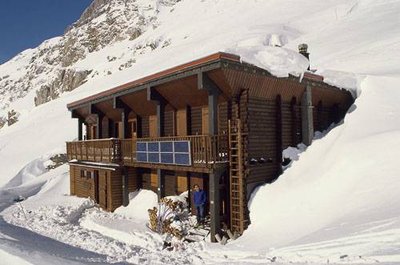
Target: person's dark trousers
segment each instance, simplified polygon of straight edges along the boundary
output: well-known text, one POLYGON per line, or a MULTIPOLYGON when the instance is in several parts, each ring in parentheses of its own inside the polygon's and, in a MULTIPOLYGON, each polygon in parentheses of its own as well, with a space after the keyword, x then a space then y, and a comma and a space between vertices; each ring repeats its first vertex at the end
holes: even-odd
POLYGON ((205 209, 205 205, 203 204, 201 205, 196 205, 197 219, 198 224, 203 223, 205 219, 204 213, 205 209))

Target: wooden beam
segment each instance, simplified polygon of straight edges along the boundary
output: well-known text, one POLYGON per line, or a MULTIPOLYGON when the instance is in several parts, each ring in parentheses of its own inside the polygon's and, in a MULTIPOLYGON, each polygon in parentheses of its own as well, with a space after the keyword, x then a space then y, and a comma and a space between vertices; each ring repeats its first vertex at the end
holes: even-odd
POLYGON ((198 89, 208 91, 208 106, 209 130, 209 134, 214 135, 218 134, 218 98, 222 93, 221 89, 208 77, 206 73, 202 72, 200 72, 197 76, 198 85, 198 89))
POLYGON ((71 113, 71 118, 84 119, 76 110, 72 110, 70 111, 71 113))
POLYGON ((130 110, 128 109, 123 109, 121 113, 122 131, 122 133, 119 138, 124 139, 126 139, 128 137, 129 133, 128 118, 130 110))
POLYGON ((93 104, 89 104, 88 109, 89 107, 89 115, 97 115, 96 130, 96 137, 97 139, 101 139, 103 137, 102 132, 103 131, 102 128, 103 118, 106 116, 104 112, 99 109, 93 104))
POLYGON ((129 189, 128 191, 129 180, 126 167, 124 167, 121 169, 122 175, 122 189, 123 195, 122 193, 123 201, 123 206, 127 206, 129 203, 129 189))
POLYGON ((134 110, 121 99, 118 97, 114 97, 113 100, 113 108, 116 109, 130 109, 128 110, 132 111, 134 110))
POLYGON ((203 90, 203 89, 209 91, 209 92, 212 91, 213 93, 222 94, 222 93, 221 89, 217 86, 213 80, 211 80, 205 72, 201 72, 197 74, 198 89, 203 90))
MULTIPOLYGON (((221 61, 228 61, 222 58, 221 60, 207 65, 174 74, 154 80, 141 85, 133 85, 123 90, 108 94, 104 93, 104 95, 100 95, 97 97, 93 96, 91 97, 96 97, 90 100, 92 104, 106 101, 111 99, 117 97, 129 94, 146 89, 149 87, 153 87, 167 83, 175 80, 197 75, 199 72, 215 70, 216 69, 221 68, 221 61)), ((77 109, 83 107, 88 104, 89 98, 86 102, 84 99, 82 103, 77 102, 77 104, 68 108, 70 109, 77 109)))
POLYGON ((83 140, 83 134, 82 132, 84 120, 82 118, 78 118, 78 139, 79 141, 83 140))
POLYGON ((281 95, 277 95, 276 98, 276 150, 277 170, 277 178, 281 173, 282 175, 282 166, 281 168, 282 160, 283 144, 283 140, 282 133, 283 135, 282 120, 282 100, 281 95))
POLYGON ((210 228, 211 242, 216 242, 216 236, 220 231, 221 222, 220 217, 220 197, 219 182, 223 172, 222 170, 213 170, 209 175, 209 198, 210 220, 210 228))
POLYGON ((307 85, 304 93, 302 99, 301 104, 302 112, 301 110, 302 122, 302 140, 305 145, 311 145, 311 144, 313 137, 314 132, 313 123, 313 114, 312 97, 311 86, 307 85))
POLYGON ((157 192, 158 198, 159 200, 163 198, 165 195, 165 171, 159 168, 157 169, 158 187, 157 192))

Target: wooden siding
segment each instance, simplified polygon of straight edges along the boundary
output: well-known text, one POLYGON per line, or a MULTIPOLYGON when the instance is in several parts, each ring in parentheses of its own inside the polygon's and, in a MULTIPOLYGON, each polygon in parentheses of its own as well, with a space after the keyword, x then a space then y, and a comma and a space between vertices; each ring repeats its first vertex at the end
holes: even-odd
POLYGON ((157 117, 156 115, 153 115, 149 116, 149 137, 157 137, 157 117))
POLYGON ((141 188, 141 180, 137 172, 138 171, 137 168, 131 167, 126 167, 125 172, 128 176, 128 191, 131 192, 135 191, 141 188))
POLYGON ((165 112, 164 117, 164 129, 163 136, 174 136, 175 134, 175 124, 174 126, 175 120, 175 112, 173 111, 167 111, 169 112, 165 112))
POLYGON ((266 181, 277 177, 278 171, 281 161, 277 161, 277 154, 279 150, 277 150, 277 108, 276 101, 260 98, 250 97, 248 104, 248 152, 249 174, 247 178, 247 183, 250 183, 266 181), (263 158, 267 161, 264 163, 259 163, 260 158, 263 158))
POLYGON ((188 135, 187 120, 187 110, 185 109, 180 109, 176 111, 177 135, 179 136, 183 136, 188 135))
POLYGON ((231 110, 228 109, 229 102, 223 102, 218 105, 218 134, 227 134, 228 132, 228 121, 230 117, 229 114, 231 110))
POLYGON ((192 107, 190 111, 190 134, 193 135, 201 135, 202 133, 202 107, 192 107))
POLYGON ((142 117, 142 124, 141 122, 142 130, 142 137, 146 138, 149 137, 150 137, 149 120, 149 116, 144 116, 146 117, 142 117))
MULTIPOLYGON (((114 170, 94 168, 82 166, 70 165, 70 189, 71 195, 74 195, 85 198, 89 197, 95 201, 104 209, 109 211, 113 211, 122 205, 122 177, 124 172, 122 168, 118 168, 114 170), (90 172, 90 177, 86 177, 83 172, 90 172)), ((128 191, 131 192, 141 188, 141 182, 137 173, 137 169, 132 167, 128 167, 125 172, 128 176, 128 191)))
POLYGON ((174 172, 167 172, 164 174, 165 182, 164 181, 165 189, 165 196, 174 196, 178 194, 177 189, 177 178, 174 172))
POLYGON ((229 86, 232 94, 232 96, 238 95, 243 88, 248 88, 249 94, 250 97, 270 99, 270 100, 274 100, 277 95, 281 95, 283 102, 290 102, 293 96, 300 98, 305 90, 305 85, 290 79, 282 78, 277 78, 272 76, 262 75, 256 74, 249 71, 248 72, 240 70, 232 69, 226 68, 228 69, 222 69, 225 75, 225 79, 229 86))
POLYGON ((202 130, 201 130, 203 135, 207 135, 209 132, 209 113, 208 106, 203 106, 201 110, 202 116, 202 130))
POLYGON ((144 169, 142 168, 138 170, 139 179, 140 177, 141 181, 142 187, 144 189, 151 190, 157 193, 158 184, 157 173, 155 170, 144 169))

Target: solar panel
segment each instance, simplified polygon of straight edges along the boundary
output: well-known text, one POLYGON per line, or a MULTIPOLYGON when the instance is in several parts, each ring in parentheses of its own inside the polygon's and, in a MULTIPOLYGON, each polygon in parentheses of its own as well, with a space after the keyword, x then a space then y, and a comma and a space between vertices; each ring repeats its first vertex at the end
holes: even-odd
POLYGON ((158 163, 191 166, 190 145, 190 141, 137 141, 137 162, 158 163))

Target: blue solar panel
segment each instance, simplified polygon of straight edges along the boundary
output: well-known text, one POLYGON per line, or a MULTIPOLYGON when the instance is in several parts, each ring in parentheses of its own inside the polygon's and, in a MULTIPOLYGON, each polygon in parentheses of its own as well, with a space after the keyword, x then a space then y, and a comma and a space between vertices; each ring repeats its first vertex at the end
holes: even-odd
POLYGON ((160 142, 161 148, 161 152, 173 152, 173 142, 160 142))
POLYGON ((188 154, 181 154, 175 153, 175 164, 182 165, 188 165, 192 164, 190 162, 190 155, 188 154))
POLYGON ((160 162, 159 158, 160 156, 158 152, 154 153, 153 152, 149 152, 148 155, 148 162, 153 163, 158 163, 160 162))
POLYGON ((148 142, 148 151, 151 152, 159 152, 159 142, 148 142))
POLYGON ((137 150, 138 152, 142 151, 143 152, 147 152, 147 142, 137 142, 137 150))
POLYGON ((150 142, 145 141, 141 142, 137 142, 137 162, 159 163, 170 164, 191 166, 190 145, 190 141, 154 141, 150 142))
POLYGON ((174 164, 174 157, 173 153, 161 153, 161 163, 174 164))
POLYGON ((174 144, 174 151, 177 152, 187 153, 189 152, 189 148, 190 142, 188 141, 175 141, 174 144))
POLYGON ((137 161, 140 162, 147 162, 147 153, 145 152, 137 152, 137 161))

